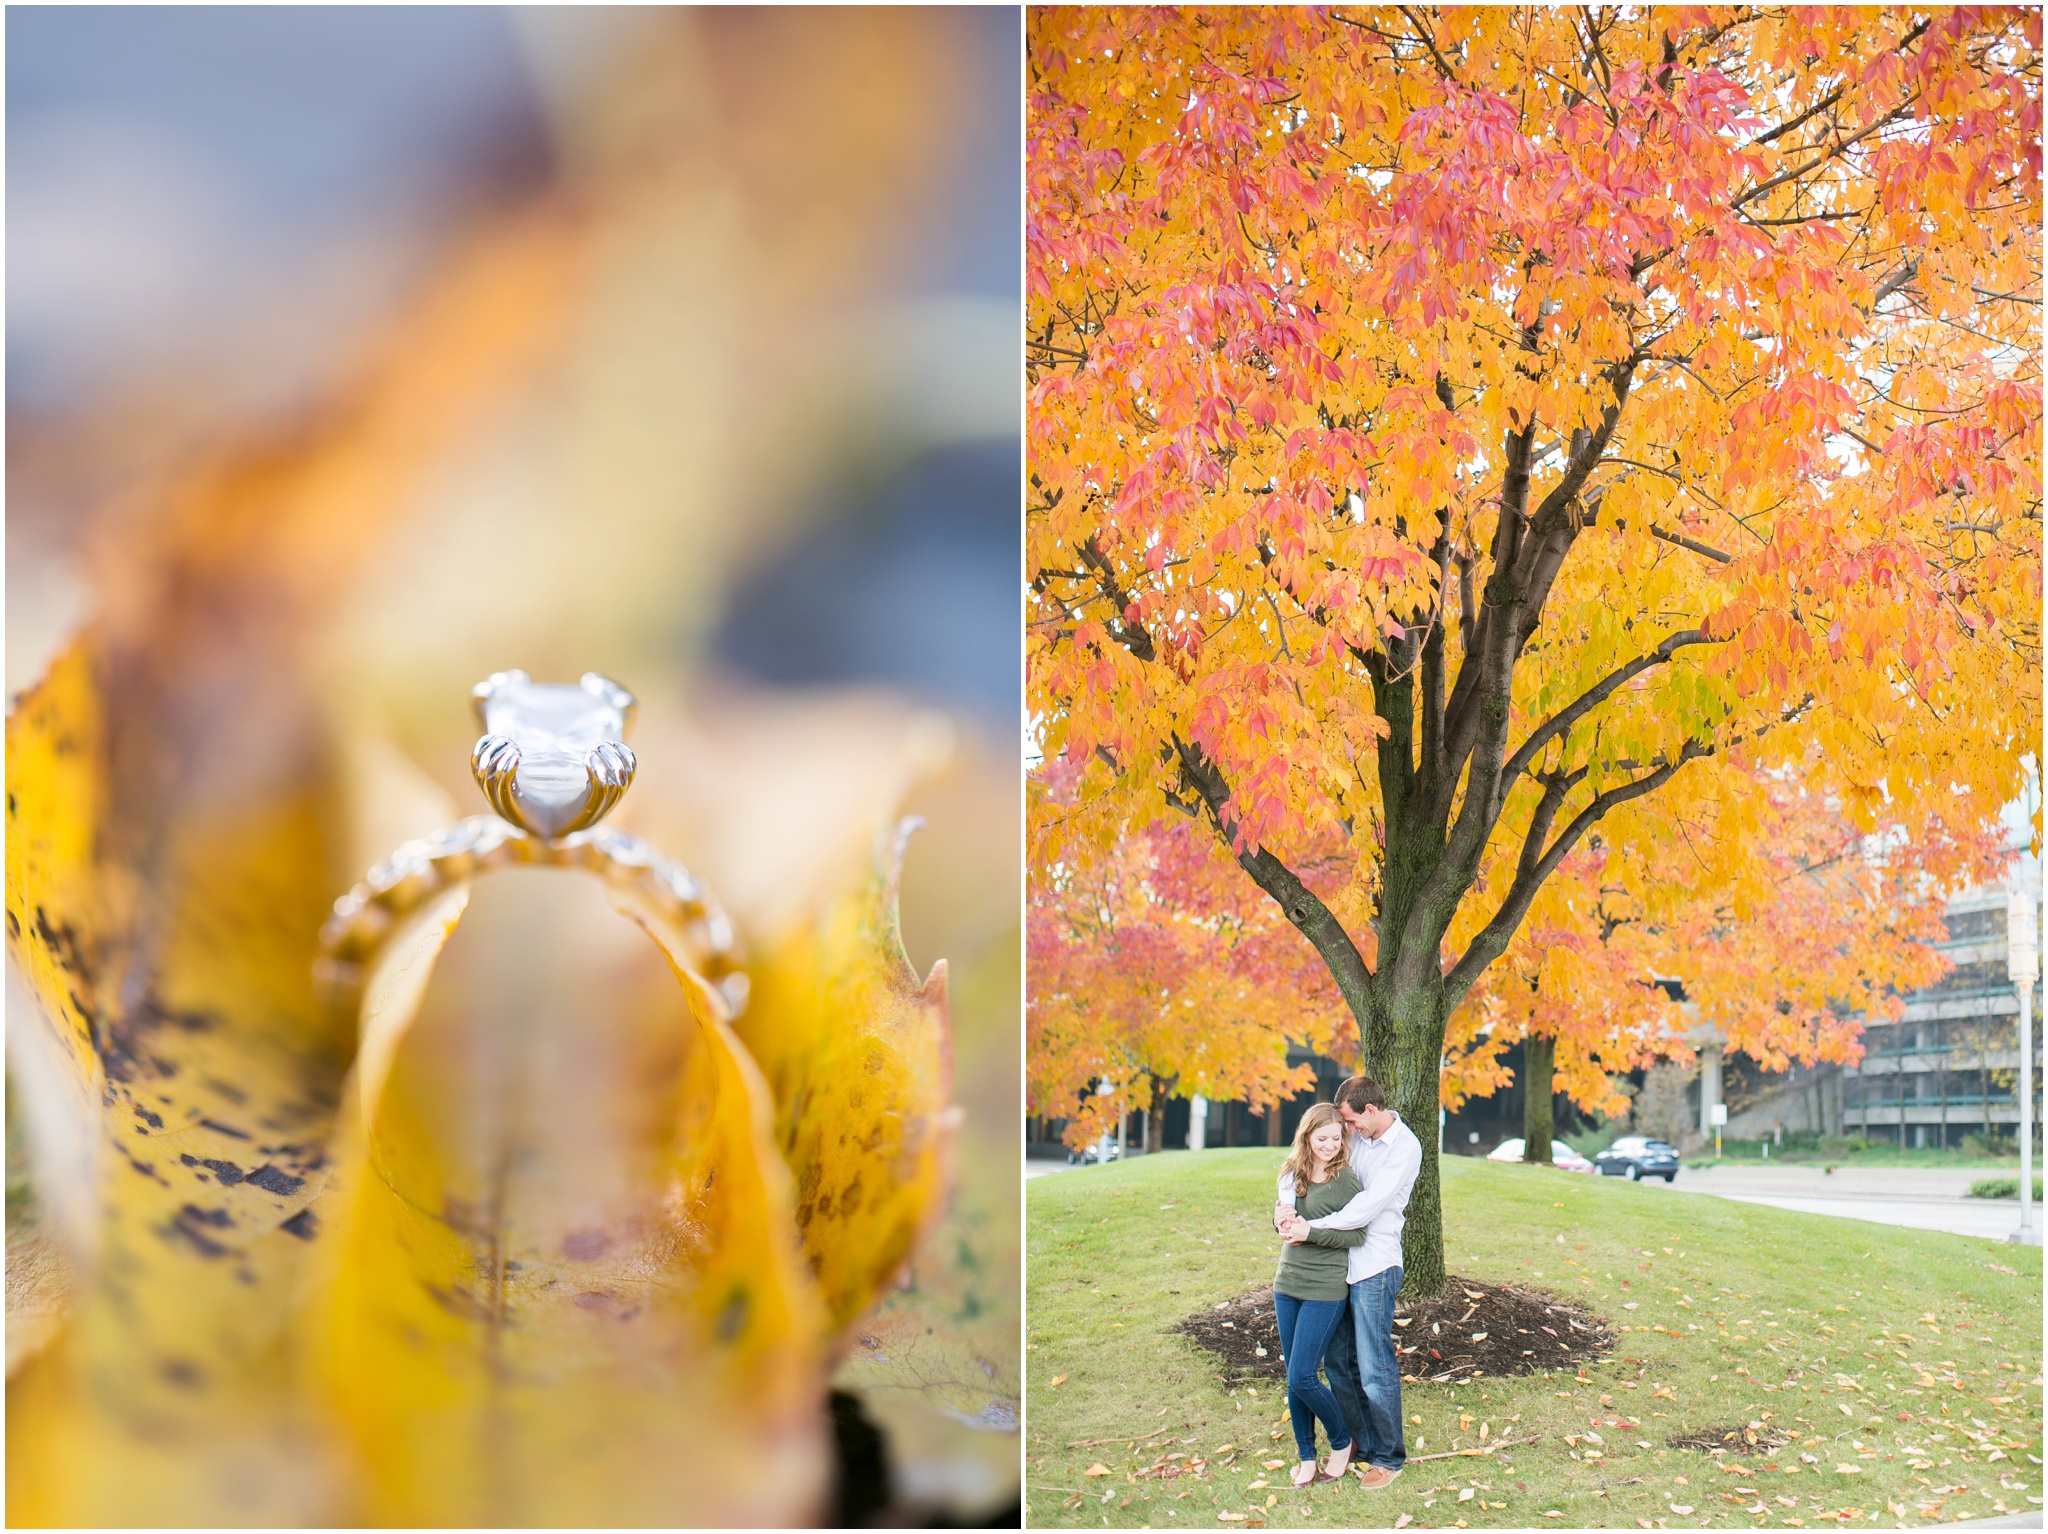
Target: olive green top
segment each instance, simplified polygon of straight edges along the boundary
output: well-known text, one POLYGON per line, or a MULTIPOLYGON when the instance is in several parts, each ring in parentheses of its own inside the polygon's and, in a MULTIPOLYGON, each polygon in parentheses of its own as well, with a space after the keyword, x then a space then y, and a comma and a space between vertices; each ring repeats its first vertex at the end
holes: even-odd
MULTIPOLYGON (((1348 1248, 1363 1243, 1367 1232, 1362 1228, 1348 1231, 1320 1230, 1313 1233, 1310 1242, 1299 1245, 1282 1244, 1274 1291, 1303 1301, 1344 1301, 1348 1298, 1347 1266, 1348 1248)), ((1364 1188, 1358 1175, 1347 1166, 1327 1182, 1308 1184, 1306 1193, 1294 1198, 1295 1210, 1305 1219, 1314 1220, 1338 1211, 1364 1188)), ((1283 1188, 1292 1193, 1292 1182, 1283 1175, 1283 1188)))

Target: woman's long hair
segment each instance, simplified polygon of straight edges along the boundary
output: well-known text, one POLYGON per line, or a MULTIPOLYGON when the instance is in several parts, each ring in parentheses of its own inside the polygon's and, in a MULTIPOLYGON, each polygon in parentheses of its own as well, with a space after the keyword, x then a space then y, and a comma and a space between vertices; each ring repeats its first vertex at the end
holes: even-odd
MULTIPOLYGON (((1338 1109, 1333 1103, 1317 1103, 1305 1113, 1296 1130, 1291 1150, 1283 1168, 1294 1177, 1297 1199, 1306 1195, 1315 1158, 1310 1142, 1312 1136, 1318 1129, 1334 1122, 1342 1132, 1345 1128, 1338 1109)), ((1338 1155, 1332 1162, 1333 1169, 1344 1164, 1345 1143, 1341 1139, 1338 1155)))

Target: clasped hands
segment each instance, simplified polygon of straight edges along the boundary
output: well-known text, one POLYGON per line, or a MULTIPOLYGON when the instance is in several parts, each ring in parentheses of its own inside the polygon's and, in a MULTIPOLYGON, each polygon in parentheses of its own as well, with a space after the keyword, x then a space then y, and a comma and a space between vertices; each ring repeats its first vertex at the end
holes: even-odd
POLYGON ((1292 1206, 1276 1202, 1273 1219, 1275 1226, 1288 1244, 1306 1244, 1310 1226, 1292 1206))

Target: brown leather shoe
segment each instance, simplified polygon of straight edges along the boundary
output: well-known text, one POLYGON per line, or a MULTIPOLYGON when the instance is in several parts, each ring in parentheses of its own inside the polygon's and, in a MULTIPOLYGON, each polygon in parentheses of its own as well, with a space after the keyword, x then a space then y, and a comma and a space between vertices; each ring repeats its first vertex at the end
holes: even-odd
POLYGON ((1400 1472, 1376 1465, 1365 1465, 1359 1471, 1360 1485, 1367 1490, 1381 1490, 1390 1485, 1400 1472))

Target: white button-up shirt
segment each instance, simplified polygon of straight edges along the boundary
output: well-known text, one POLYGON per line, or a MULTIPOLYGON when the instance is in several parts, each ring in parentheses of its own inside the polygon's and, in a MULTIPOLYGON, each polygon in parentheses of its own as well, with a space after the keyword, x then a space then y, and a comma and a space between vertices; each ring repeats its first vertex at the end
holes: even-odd
MULTIPOLYGON (((1308 1222, 1313 1228, 1343 1230, 1366 1228, 1366 1241, 1348 1251, 1347 1282, 1354 1284, 1401 1263, 1405 1209, 1420 1167, 1422 1146, 1396 1114, 1388 1128, 1375 1140, 1353 1132, 1348 1137, 1348 1163, 1363 1185, 1363 1191, 1334 1213, 1308 1222)), ((1281 1202, 1291 1207, 1294 1202, 1291 1179, 1281 1179, 1281 1202)))

